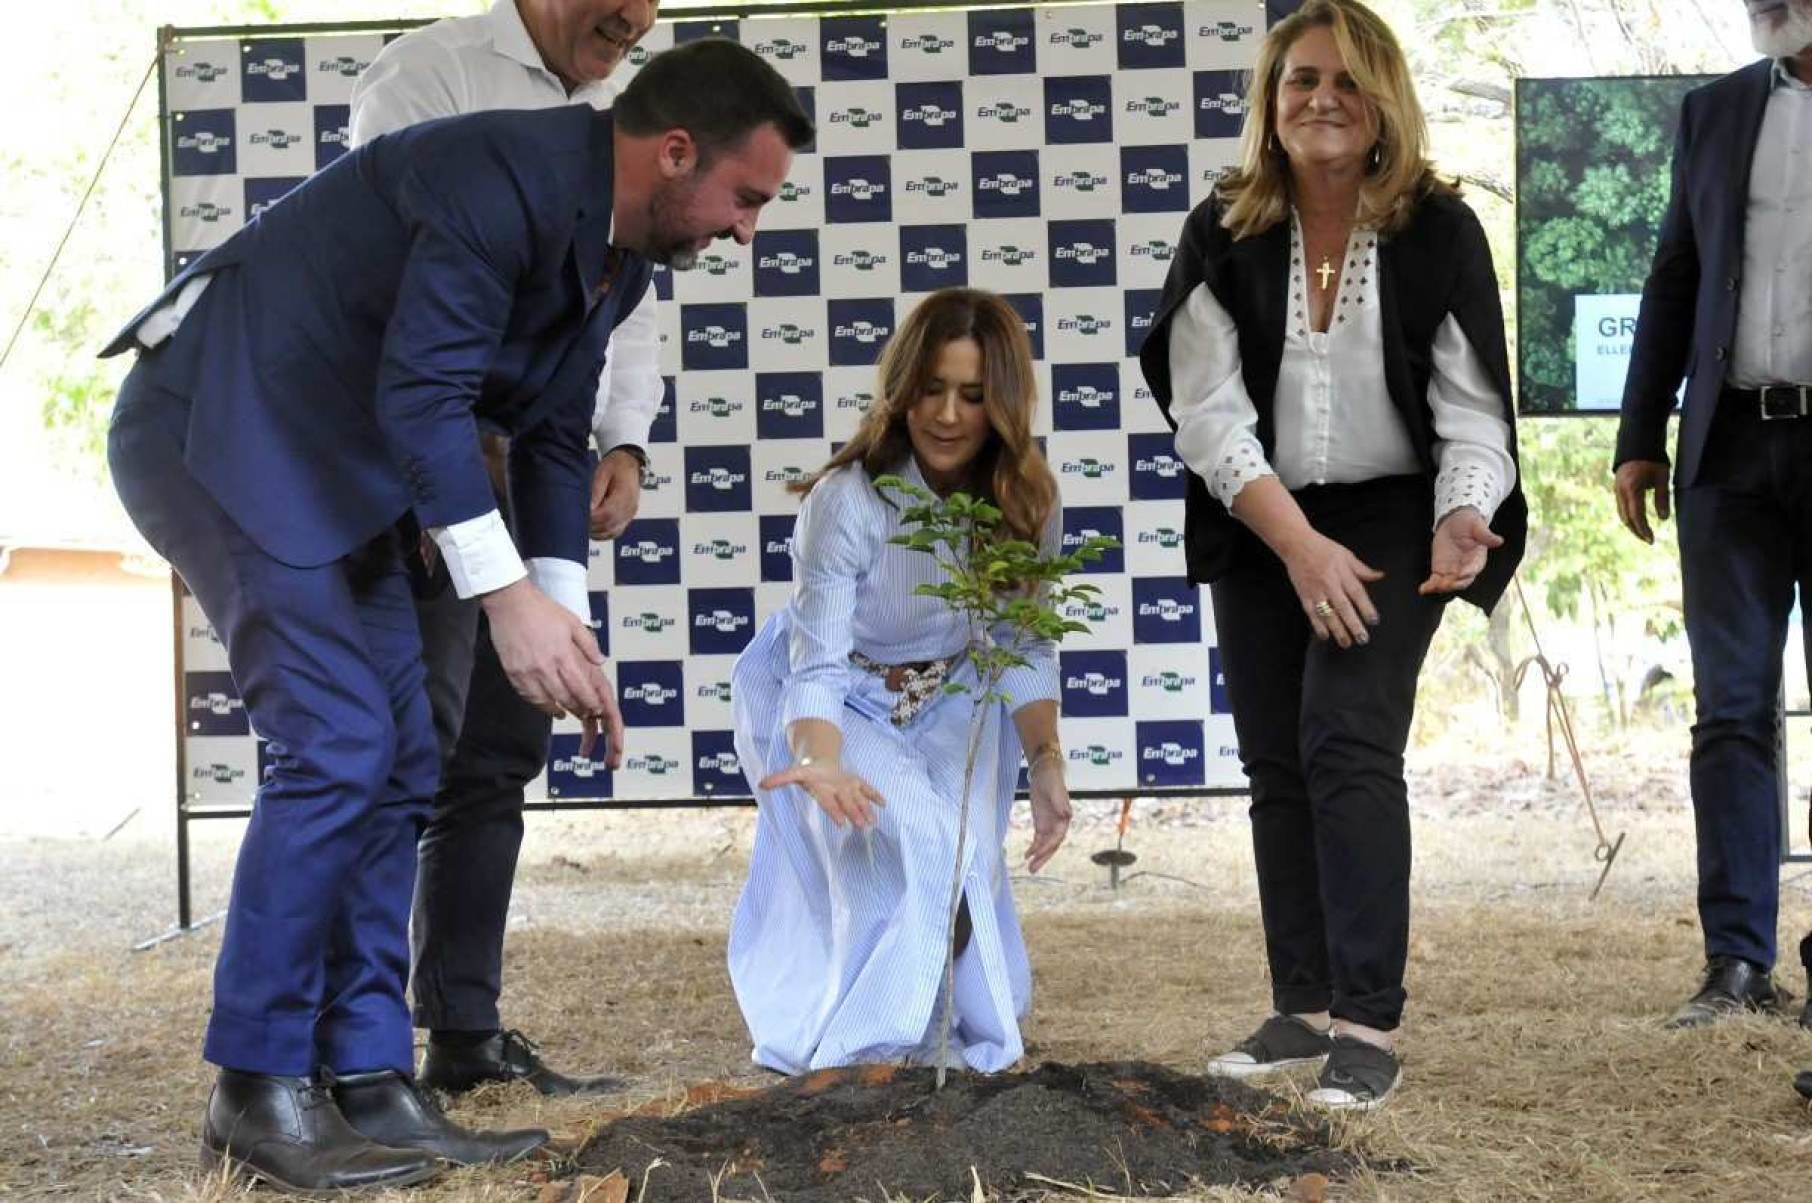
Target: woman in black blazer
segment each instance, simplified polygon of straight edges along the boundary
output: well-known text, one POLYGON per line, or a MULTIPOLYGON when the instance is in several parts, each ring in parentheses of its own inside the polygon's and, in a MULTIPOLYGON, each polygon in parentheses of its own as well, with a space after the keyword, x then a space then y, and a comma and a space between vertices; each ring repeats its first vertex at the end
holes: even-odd
POLYGON ((1267 34, 1249 92, 1241 163, 1188 218, 1140 363, 1190 469, 1185 542, 1190 579, 1211 584, 1217 636, 1244 769, 1251 783, 1251 817, 1275 1012, 1246 1040, 1210 1062, 1210 1072, 1253 1078, 1306 1062, 1323 1066, 1311 1103, 1365 1110, 1382 1103, 1400 1079, 1395 1045, 1405 997, 1410 839, 1403 763, 1420 667, 1450 595, 1490 608, 1520 559, 1526 518, 1517 472, 1502 315, 1488 245, 1475 215, 1428 165, 1424 124, 1401 50, 1384 22, 1355 0, 1311 0, 1267 34))

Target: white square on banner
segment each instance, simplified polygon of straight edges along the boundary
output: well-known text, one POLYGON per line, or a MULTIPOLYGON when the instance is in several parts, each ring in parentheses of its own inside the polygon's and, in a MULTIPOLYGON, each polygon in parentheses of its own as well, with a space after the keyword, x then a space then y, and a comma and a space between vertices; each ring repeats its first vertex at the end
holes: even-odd
POLYGON ((821 287, 825 297, 868 297, 896 295, 900 290, 899 250, 897 227, 877 223, 858 223, 847 225, 827 225, 821 233, 821 287))
POLYGON ((182 628, 182 665, 186 670, 226 672, 229 668, 226 650, 215 629, 194 597, 185 593, 181 604, 182 628))
POLYGON ((823 161, 818 155, 800 154, 794 157, 787 176, 775 198, 763 211, 760 228, 789 229, 816 229, 824 225, 823 176, 823 161))
POLYGON ((1124 360, 1121 364, 1120 376, 1122 384, 1121 428, 1128 432, 1170 432, 1170 428, 1156 402, 1145 379, 1138 360, 1124 360))
POLYGON ((692 781, 689 769, 690 735, 688 731, 665 728, 644 728, 633 731, 627 740, 623 765, 614 774, 612 794, 619 797, 650 798, 684 798, 692 795, 692 781))
POLYGON ((889 47, 889 72, 892 79, 903 81, 927 81, 960 80, 968 76, 968 52, 965 42, 968 26, 966 15, 960 12, 901 12, 889 17, 887 24, 889 47))
POLYGON ((1122 265, 1119 283, 1125 289, 1160 289, 1168 272, 1187 212, 1122 214, 1117 225, 1122 265))
POLYGON ((733 239, 717 239, 698 255, 695 265, 689 270, 672 272, 674 304, 689 302, 711 302, 748 296, 752 287, 751 248, 740 245, 733 239))
POLYGON ((225 241, 244 223, 244 182, 238 175, 205 175, 172 178, 169 182, 169 210, 172 248, 181 251, 199 251, 209 249, 225 241))
POLYGON ((1040 359, 1033 364, 1038 398, 1031 424, 1032 433, 1038 437, 1047 439, 1054 429, 1054 411, 1052 401, 1052 375, 1050 362, 1040 359))
POLYGON ((686 589, 669 586, 618 586, 609 590, 610 652, 612 659, 655 659, 672 656, 677 648, 684 648, 687 628, 686 589))
POLYGON ((818 84, 821 79, 819 23, 814 17, 756 18, 742 22, 739 40, 766 60, 787 80, 797 86, 818 84))
MULTIPOLYGON (((829 441, 822 439, 776 439, 757 442, 753 449, 752 469, 754 513, 759 514, 797 513, 799 499, 788 486, 815 473, 830 456, 829 441)), ((759 579, 758 567, 751 565, 747 574, 736 584, 751 584, 759 579)))
POLYGON ((316 104, 349 104, 358 79, 386 44, 384 35, 374 33, 362 35, 340 34, 305 38, 309 101, 316 104))
POLYGON ((1054 432, 1046 440, 1046 454, 1052 470, 1056 476, 1065 505, 1123 505, 1128 494, 1124 441, 1105 438, 1100 432, 1054 432))
POLYGON ((1132 780, 1135 751, 1131 724, 1123 718, 1065 718, 1060 721, 1060 736, 1066 755, 1066 782, 1071 791, 1122 789, 1132 780))
POLYGON ((876 368, 870 366, 832 367, 824 371, 825 437, 834 444, 840 444, 852 438, 870 408, 875 404, 878 389, 876 368))
POLYGON ((1206 787, 1245 792, 1249 784, 1239 758, 1236 733, 1231 715, 1210 715, 1204 723, 1204 734, 1206 787))
POLYGON ((185 800, 191 803, 206 805, 243 805, 251 799, 259 784, 258 742, 255 738, 242 736, 189 736, 185 742, 186 778, 184 784, 185 800))
POLYGON ((888 154, 895 149, 895 89, 889 81, 843 82, 833 87, 821 87, 817 93, 817 147, 821 155, 888 154))
POLYGON ((1184 7, 1186 53, 1187 65, 1192 69, 1249 69, 1255 61, 1258 46, 1266 30, 1264 5, 1256 0, 1191 0, 1184 7))
POLYGON ((690 586, 721 587, 745 585, 758 578, 757 518, 754 513, 689 514, 680 519, 680 558, 682 579, 690 586))
POLYGON ((236 40, 180 42, 166 53, 164 73, 166 106, 171 113, 187 110, 233 108, 241 103, 240 49, 236 40))
POLYGON ((1044 142, 1043 82, 1037 75, 1000 75, 966 78, 964 90, 966 146, 971 150, 1021 150, 1040 146, 1044 142))
POLYGON ((896 222, 903 224, 965 223, 969 220, 973 209, 967 155, 959 150, 897 151, 893 156, 893 176, 895 188, 894 214, 896 222))
POLYGON ((1065 288, 1052 290, 1046 300, 1044 342, 1046 359, 1054 363, 1096 363, 1120 360, 1124 355, 1125 321, 1122 294, 1118 288, 1065 288))
POLYGON ((1124 576, 1084 573, 1066 579, 1068 583, 1093 585, 1099 590, 1095 595, 1064 603, 1057 608, 1064 619, 1088 623, 1088 632, 1070 634, 1063 639, 1064 648, 1101 649, 1126 648, 1132 646, 1131 582, 1124 576))
POLYGON ((1109 74, 1116 68, 1117 35, 1115 5, 1058 5, 1040 6, 1037 11, 1037 51, 1039 71, 1044 77, 1109 74))
POLYGON ((697 729, 729 729, 733 724, 731 676, 737 657, 722 655, 688 657, 685 663, 686 715, 688 726, 697 729))
POLYGON ((1182 575, 1185 570, 1183 535, 1183 506, 1177 501, 1130 501, 1125 504, 1126 566, 1128 575, 1137 578, 1182 575))
POLYGON ((756 626, 757 632, 778 612, 790 602, 794 586, 790 583, 771 582, 756 585, 756 626))
POLYGON ((972 220, 969 226, 969 244, 971 263, 971 281, 975 286, 1007 294, 1033 294, 1042 292, 1049 278, 1048 243, 1043 220, 1035 217, 972 220))
POLYGON ((1141 146, 1157 144, 1186 145, 1194 135, 1191 107, 1191 75, 1186 69, 1136 71, 1122 75, 1117 82, 1114 119, 1116 143, 1121 146, 1141 146))
POLYGON ((677 429, 680 444, 690 446, 716 446, 752 443, 756 435, 753 373, 744 370, 682 372, 676 379, 677 429))
POLYGON ((1068 146, 1058 149, 1047 147, 1041 158, 1041 183, 1044 217, 1050 220, 1115 217, 1121 212, 1118 148, 1110 144, 1068 146))
POLYGON ((1190 180, 1189 192, 1195 202, 1205 199, 1219 180, 1239 164, 1240 142, 1238 138, 1206 138, 1189 140, 1190 180))
POLYGON ((777 371, 794 372, 820 370, 828 359, 825 306, 821 297, 761 298, 750 307, 750 367, 756 371, 771 372, 777 371))
POLYGON ((1149 645, 1132 647, 1129 651, 1128 670, 1130 693, 1130 714, 1133 719, 1201 719, 1210 714, 1209 648, 1204 644, 1189 645, 1149 645))
POLYGON ((683 451, 679 443, 657 443, 646 448, 649 462, 643 473, 642 492, 637 516, 654 517, 677 517, 684 512, 685 496, 683 484, 683 451))
POLYGON ((238 128, 238 165, 240 174, 247 177, 303 178, 312 174, 316 168, 314 105, 307 102, 266 104, 242 108, 238 128))

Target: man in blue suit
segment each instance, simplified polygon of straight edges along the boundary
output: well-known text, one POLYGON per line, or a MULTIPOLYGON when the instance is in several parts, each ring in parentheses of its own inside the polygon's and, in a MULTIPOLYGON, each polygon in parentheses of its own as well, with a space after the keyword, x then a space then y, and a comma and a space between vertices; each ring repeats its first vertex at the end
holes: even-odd
POLYGON ((613 767, 621 757, 622 724, 587 615, 588 423, 611 329, 647 289, 654 262, 685 268, 716 237, 746 242, 812 129, 788 84, 753 53, 722 39, 690 43, 653 59, 612 107, 479 114, 418 125, 351 151, 184 272, 106 350, 140 352, 119 396, 108 443, 115 483, 135 524, 180 573, 215 626, 269 764, 237 864, 204 1053, 220 1070, 203 1129, 204 1162, 228 1161, 282 1188, 318 1192, 413 1183, 433 1174, 439 1161, 509 1160, 542 1142, 545 1132, 469 1133, 448 1123, 413 1081, 406 935, 418 833, 436 784, 437 757, 404 558, 430 535, 462 596, 480 596, 508 679, 534 705, 584 720, 587 748, 602 732, 613 767), (518 545, 503 527, 479 449, 480 426, 510 436, 518 545))
POLYGON ((1812 585, 1812 0, 1747 0, 1752 38, 1765 59, 1690 93, 1684 102, 1674 156, 1672 194, 1642 299, 1622 405, 1614 485, 1622 521, 1639 538, 1652 543, 1647 496, 1662 520, 1670 514, 1665 429, 1680 381, 1686 381, 1675 471, 1686 630, 1693 657, 1696 709, 1690 772, 1698 852, 1698 904, 1707 960, 1699 990, 1667 1020, 1670 1027, 1696 1027, 1748 1010, 1775 1010, 1784 1002, 1771 977, 1776 951, 1781 837, 1775 714, 1793 589, 1812 585))

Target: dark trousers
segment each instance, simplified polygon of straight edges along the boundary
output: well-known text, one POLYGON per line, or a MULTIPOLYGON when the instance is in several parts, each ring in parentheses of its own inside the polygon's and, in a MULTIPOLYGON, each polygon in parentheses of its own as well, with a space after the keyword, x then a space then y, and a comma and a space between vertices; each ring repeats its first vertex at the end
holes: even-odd
POLYGON ((458 599, 449 588, 416 602, 428 668, 427 688, 441 755, 441 783, 419 845, 412 931, 413 965, 411 988, 414 1024, 429 1029, 474 1031, 501 1027, 498 1009, 505 929, 523 830, 524 789, 546 765, 552 720, 520 697, 503 672, 478 601, 458 599))
POLYGON ((255 1073, 305 1075, 321 1065, 345 1073, 412 1068, 412 1034, 404 999, 408 907, 415 870, 415 844, 436 778, 432 730, 423 690, 419 638, 400 558, 388 537, 341 561, 310 569, 288 565, 264 553, 192 477, 184 465, 189 400, 158 382, 158 351, 142 359, 124 383, 109 435, 109 461, 121 500, 147 541, 178 570, 222 639, 252 727, 267 742, 267 769, 240 849, 214 982, 204 1055, 218 1066, 255 1073))
POLYGON ((1428 573, 1432 510, 1429 481, 1419 476, 1302 489, 1295 494, 1313 527, 1387 575, 1366 587, 1381 618, 1367 646, 1344 650, 1316 639, 1281 562, 1254 540, 1251 552, 1212 588, 1217 638, 1241 756, 1251 789, 1250 814, 1274 1006, 1285 1014, 1329 1010, 1338 1018, 1386 1031, 1398 1027, 1405 998, 1411 847, 1403 758, 1413 716, 1418 672, 1445 605, 1415 592, 1428 573))
POLYGON ((1693 728, 1690 775, 1697 841, 1699 911, 1706 955, 1735 955, 1768 969, 1775 963, 1781 838, 1778 785, 1777 711, 1786 634, 1797 584, 1803 597, 1812 574, 1812 418, 1762 422, 1753 402, 1727 393, 1714 420, 1697 480, 1677 496, 1677 516, 1684 588, 1685 622, 1694 667, 1696 718, 1693 728))

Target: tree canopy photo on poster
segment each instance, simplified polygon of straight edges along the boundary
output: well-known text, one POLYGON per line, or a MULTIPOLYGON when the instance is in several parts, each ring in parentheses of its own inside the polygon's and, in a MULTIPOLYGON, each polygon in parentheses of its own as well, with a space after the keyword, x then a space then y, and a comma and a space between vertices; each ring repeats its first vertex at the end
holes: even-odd
POLYGON ((1681 102, 1686 93, 1711 77, 1690 76, 1517 80, 1516 93, 1519 410, 1526 414, 1616 411, 1639 298, 1670 193, 1670 160, 1681 102))

